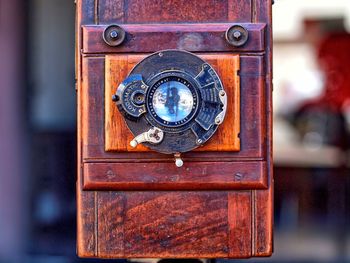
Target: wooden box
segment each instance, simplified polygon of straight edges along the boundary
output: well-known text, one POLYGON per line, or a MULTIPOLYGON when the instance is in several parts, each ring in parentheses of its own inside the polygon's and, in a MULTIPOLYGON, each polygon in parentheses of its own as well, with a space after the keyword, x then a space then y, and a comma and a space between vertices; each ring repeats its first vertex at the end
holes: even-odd
POLYGON ((78 172, 77 189, 78 255, 82 257, 117 258, 153 257, 160 258, 243 258, 269 256, 272 252, 273 201, 272 148, 271 19, 271 0, 222 0, 218 1, 198 0, 191 1, 175 0, 77 0, 76 41, 76 67, 78 102, 78 172), (186 50, 198 55, 213 66, 222 80, 228 95, 228 109, 225 121, 206 145, 183 155, 184 166, 177 169, 171 156, 150 151, 145 147, 131 148, 128 144, 132 136, 123 119, 110 98, 120 83, 135 65, 148 54, 164 49, 175 49, 186 50), (243 26, 249 32, 249 39, 245 45, 237 47, 229 44, 225 38, 225 30, 236 24, 243 26), (113 47, 106 44, 102 36, 106 26, 116 23, 126 31, 126 39, 121 45, 113 47))

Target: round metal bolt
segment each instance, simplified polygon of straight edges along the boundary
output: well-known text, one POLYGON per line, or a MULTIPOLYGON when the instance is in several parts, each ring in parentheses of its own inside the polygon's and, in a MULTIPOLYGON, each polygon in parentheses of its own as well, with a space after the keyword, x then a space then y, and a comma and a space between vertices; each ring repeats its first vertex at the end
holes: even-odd
POLYGON ((221 120, 220 117, 216 117, 215 122, 217 125, 221 124, 221 120))
POLYGON ((178 168, 182 167, 184 163, 182 159, 178 158, 179 159, 176 159, 175 163, 178 168))
POLYGON ((198 144, 202 144, 203 143, 202 139, 198 139, 197 142, 198 144))
POLYGON ((225 96, 226 94, 227 93, 223 90, 221 90, 219 94, 221 95, 219 96, 225 96))
POLYGON ((242 36, 242 33, 240 31, 236 31, 233 33, 233 37, 237 40, 240 40, 242 36))
POLYGON ((119 38, 118 37, 119 35, 117 31, 116 30, 112 30, 110 33, 110 37, 113 39, 119 38))
POLYGON ((119 101, 119 96, 115 95, 112 96, 112 101, 117 102, 119 101))

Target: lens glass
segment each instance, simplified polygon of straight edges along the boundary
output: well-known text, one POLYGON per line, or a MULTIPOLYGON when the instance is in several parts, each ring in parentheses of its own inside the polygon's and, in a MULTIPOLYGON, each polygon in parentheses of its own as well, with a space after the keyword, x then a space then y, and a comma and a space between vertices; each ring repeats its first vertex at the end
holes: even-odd
POLYGON ((152 103, 155 113, 163 120, 170 122, 178 122, 186 118, 191 112, 194 105, 194 101, 193 96, 190 89, 184 84, 180 82, 176 81, 169 81, 159 85, 154 94, 152 103))

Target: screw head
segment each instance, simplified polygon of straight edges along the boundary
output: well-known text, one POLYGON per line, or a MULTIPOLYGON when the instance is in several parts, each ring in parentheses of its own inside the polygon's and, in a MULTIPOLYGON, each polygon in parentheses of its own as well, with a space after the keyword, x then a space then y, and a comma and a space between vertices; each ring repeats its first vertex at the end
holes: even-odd
POLYGON ((115 39, 118 38, 119 35, 117 31, 116 30, 112 30, 109 35, 110 35, 111 39, 115 39))
POLYGON ((233 37, 237 40, 240 40, 242 37, 242 33, 241 32, 237 30, 238 31, 234 31, 233 33, 233 37))

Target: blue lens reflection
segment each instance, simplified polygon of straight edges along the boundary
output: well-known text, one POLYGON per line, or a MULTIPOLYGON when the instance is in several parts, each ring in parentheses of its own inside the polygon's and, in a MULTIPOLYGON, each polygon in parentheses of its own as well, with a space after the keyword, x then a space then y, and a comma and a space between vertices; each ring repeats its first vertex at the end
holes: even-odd
POLYGON ((162 119, 169 122, 177 122, 182 120, 186 118, 191 112, 193 105, 193 97, 191 92, 189 88, 185 85, 179 82, 175 81, 169 81, 162 84, 157 88, 153 97, 153 107, 157 115, 162 119))

